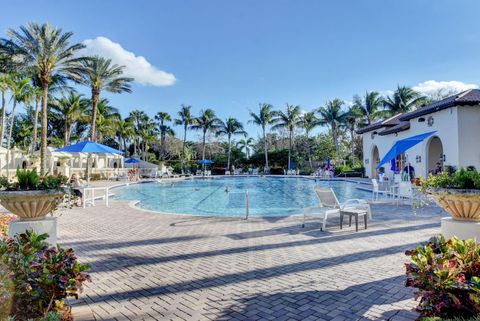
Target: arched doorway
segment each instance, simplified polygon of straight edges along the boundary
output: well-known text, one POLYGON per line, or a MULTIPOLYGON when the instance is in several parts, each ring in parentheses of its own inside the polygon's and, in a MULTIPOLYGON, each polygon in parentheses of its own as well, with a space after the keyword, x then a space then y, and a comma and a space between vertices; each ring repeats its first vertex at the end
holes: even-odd
POLYGON ((371 158, 371 167, 372 165, 371 172, 371 178, 375 178, 376 177, 378 172, 377 168, 376 168, 378 164, 380 159, 379 156, 379 151, 377 146, 375 144, 372 149, 371 158))
POLYGON ((427 175, 434 172, 437 163, 439 163, 443 168, 443 146, 441 141, 439 137, 437 136, 433 136, 429 141, 427 145, 427 149, 426 153, 427 157, 427 175))

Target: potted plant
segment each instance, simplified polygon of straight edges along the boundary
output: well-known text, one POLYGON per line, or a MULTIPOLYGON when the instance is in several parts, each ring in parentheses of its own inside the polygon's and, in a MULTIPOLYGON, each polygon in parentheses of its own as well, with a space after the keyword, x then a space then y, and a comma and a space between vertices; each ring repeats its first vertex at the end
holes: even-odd
POLYGON ((463 168, 454 172, 445 171, 435 176, 430 174, 428 178, 422 182, 422 189, 427 193, 433 196, 436 203, 451 215, 454 220, 473 221, 480 221, 480 174, 474 169, 467 170, 463 168))
POLYGON ((8 210, 20 218, 20 220, 36 220, 44 218, 48 214, 55 210, 58 204, 62 201, 65 194, 65 188, 68 178, 64 176, 55 176, 51 175, 43 177, 38 176, 36 169, 28 170, 23 170, 17 169, 16 176, 16 181, 12 183, 5 177, 0 177, 0 204, 8 210))

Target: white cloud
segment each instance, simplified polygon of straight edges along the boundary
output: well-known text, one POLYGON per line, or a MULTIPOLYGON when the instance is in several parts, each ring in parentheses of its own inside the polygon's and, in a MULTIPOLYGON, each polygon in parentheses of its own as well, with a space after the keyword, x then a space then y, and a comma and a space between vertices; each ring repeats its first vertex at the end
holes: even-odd
POLYGON ((135 81, 143 85, 160 86, 170 86, 176 83, 176 78, 173 74, 160 70, 149 62, 142 56, 138 56, 122 47, 119 43, 114 42, 105 37, 100 36, 93 39, 88 39, 83 42, 87 48, 81 50, 83 55, 99 55, 111 59, 114 63, 125 66, 124 72, 125 76, 134 78, 135 81))
POLYGON ((467 84, 460 81, 443 81, 429 80, 421 83, 411 88, 427 96, 444 95, 450 95, 454 94, 470 89, 479 88, 478 84, 467 84))

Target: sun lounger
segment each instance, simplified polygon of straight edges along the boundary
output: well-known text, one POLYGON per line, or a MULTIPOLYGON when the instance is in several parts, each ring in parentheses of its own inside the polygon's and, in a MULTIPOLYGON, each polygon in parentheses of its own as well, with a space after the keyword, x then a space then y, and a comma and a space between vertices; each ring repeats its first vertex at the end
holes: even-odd
POLYGON ((302 227, 304 227, 307 216, 318 217, 322 220, 321 230, 326 230, 327 219, 333 215, 339 215, 343 212, 349 214, 354 213, 357 217, 367 215, 370 220, 372 217, 370 206, 365 200, 359 199, 350 199, 343 203, 339 202, 334 192, 331 188, 316 188, 315 191, 320 203, 319 206, 305 208, 304 211, 302 227))

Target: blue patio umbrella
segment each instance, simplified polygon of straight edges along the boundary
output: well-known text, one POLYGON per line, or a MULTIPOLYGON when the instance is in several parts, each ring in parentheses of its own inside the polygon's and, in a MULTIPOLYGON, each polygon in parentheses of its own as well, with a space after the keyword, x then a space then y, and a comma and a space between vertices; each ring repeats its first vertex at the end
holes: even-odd
POLYGON ((390 170, 395 173, 397 170, 396 165, 396 161, 394 157, 390 162, 391 164, 390 170))
POLYGON ((126 160, 125 163, 133 164, 138 163, 139 163, 142 161, 136 158, 130 158, 126 160))
POLYGON ((326 164, 328 170, 329 168, 330 170, 330 159, 328 156, 327 161, 327 166, 326 164))
POLYGON ((67 146, 56 150, 58 152, 82 153, 88 153, 89 157, 87 159, 87 165, 86 172, 87 180, 89 183, 90 179, 89 161, 91 153, 102 154, 123 154, 121 151, 105 145, 90 141, 84 141, 79 143, 67 146))
POLYGON ((290 161, 290 169, 295 169, 295 166, 294 161, 292 158, 290 161))
POLYGON ((64 147, 56 150, 58 152, 62 152, 93 153, 106 153, 123 154, 123 152, 121 151, 105 145, 90 141, 84 141, 79 143, 67 146, 64 147))
POLYGON ((198 164, 203 165, 213 164, 214 162, 211 160, 202 160, 198 162, 198 164))
POLYGON ((419 143, 436 132, 437 131, 429 132, 404 139, 398 140, 386 154, 379 163, 376 168, 378 169, 380 167, 398 156, 419 143))

